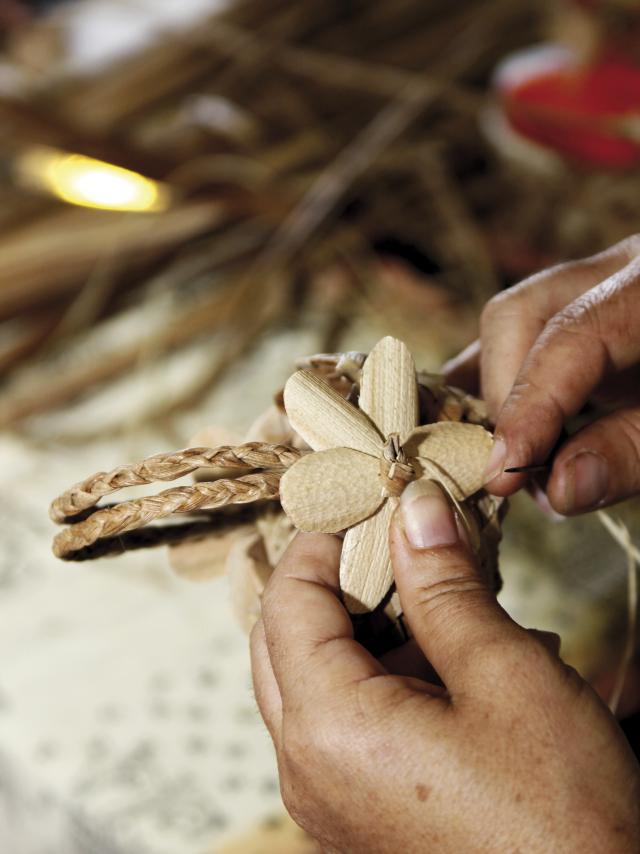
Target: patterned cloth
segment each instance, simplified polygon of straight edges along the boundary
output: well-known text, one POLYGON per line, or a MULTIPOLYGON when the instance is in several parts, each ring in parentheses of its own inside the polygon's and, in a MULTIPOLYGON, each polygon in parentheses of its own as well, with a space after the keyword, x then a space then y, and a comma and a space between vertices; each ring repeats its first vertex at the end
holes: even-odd
POLYGON ((146 854, 186 854, 214 850, 214 841, 246 828, 279 805, 278 784, 271 745, 256 710, 250 687, 247 641, 230 613, 225 578, 199 586, 176 578, 168 568, 165 550, 149 550, 87 564, 63 564, 49 553, 53 526, 46 517, 47 500, 58 488, 90 470, 75 455, 74 472, 70 452, 38 453, 15 440, 0 442, 0 466, 4 483, 0 497, 0 524, 4 533, 0 568, 0 850, 17 854, 146 854))

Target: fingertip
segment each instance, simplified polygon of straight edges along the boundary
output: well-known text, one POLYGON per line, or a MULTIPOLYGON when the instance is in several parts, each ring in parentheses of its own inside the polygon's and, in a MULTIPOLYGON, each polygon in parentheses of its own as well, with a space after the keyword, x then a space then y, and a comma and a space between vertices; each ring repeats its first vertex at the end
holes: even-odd
POLYGON ((548 486, 549 501, 555 511, 565 516, 576 515, 606 505, 609 491, 610 467, 605 457, 596 451, 588 448, 587 447, 555 461, 548 486))
POLYGON ((507 454, 507 445, 505 440, 501 435, 496 432, 493 438, 493 442, 483 476, 485 482, 490 483, 502 475, 506 464, 507 454))
POLYGON ((488 492, 499 497, 508 497, 523 488, 529 480, 530 475, 525 472, 511 470, 536 464, 532 460, 532 450, 513 439, 511 435, 507 436, 498 425, 494 434, 494 443, 484 472, 484 489, 488 492))
POLYGON ((287 552, 299 554, 305 556, 313 555, 330 562, 335 559, 336 554, 339 556, 341 545, 341 541, 338 535, 312 532, 305 532, 299 531, 295 536, 288 547, 287 552))
POLYGON ((463 562, 473 566, 473 557, 469 549, 466 531, 441 489, 432 481, 415 481, 404 492, 400 503, 391 520, 389 536, 389 547, 395 577, 399 591, 409 592, 431 579, 436 580, 439 574, 448 572, 448 567, 459 567, 463 562))
POLYGON ((548 493, 545 489, 548 489, 548 485, 544 488, 534 482, 528 485, 528 491, 536 505, 545 515, 551 522, 558 523, 566 520, 566 516, 558 512, 551 503, 548 493))
POLYGON ((342 541, 337 535, 330 534, 298 532, 287 548, 281 559, 274 575, 288 573, 295 570, 296 566, 304 565, 306 575, 315 575, 317 581, 321 582, 336 592, 339 588, 339 569, 342 541))
POLYGON ((433 549, 455 544, 458 540, 458 533, 453 510, 446 495, 436 482, 425 478, 421 478, 410 483, 404 490, 401 496, 399 506, 402 517, 402 530, 411 548, 415 550, 433 549))
POLYGON ((491 480, 485 483, 483 488, 489 493, 498 497, 509 497, 524 487, 527 481, 526 475, 521 473, 510 473, 506 472, 496 476, 491 480))
POLYGON ((566 473, 562 467, 554 464, 547 486, 546 494, 548 502, 552 511, 564 517, 568 517, 572 515, 572 509, 568 504, 566 500, 566 473))

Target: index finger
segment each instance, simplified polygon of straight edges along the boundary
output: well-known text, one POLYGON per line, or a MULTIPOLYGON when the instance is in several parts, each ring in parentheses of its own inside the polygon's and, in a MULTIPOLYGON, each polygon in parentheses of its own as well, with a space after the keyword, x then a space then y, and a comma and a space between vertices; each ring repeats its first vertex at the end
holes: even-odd
POLYGON ((551 318, 583 294, 627 265, 635 255, 633 240, 626 240, 595 256, 562 264, 536 274, 495 296, 486 306, 481 316, 481 364, 480 368, 482 395, 486 400, 491 418, 495 420, 508 397, 529 352, 551 318))
POLYGON ((289 546, 268 584, 262 599, 262 617, 272 666, 282 697, 284 707, 311 703, 328 694, 334 695, 357 682, 386 673, 384 667, 354 639, 351 618, 339 598, 339 567, 341 548, 341 540, 333 535, 300 533, 289 546))
MULTIPOLYGON (((632 329, 640 295, 640 259, 636 259, 625 267, 577 299, 550 321, 533 346, 497 419, 494 451, 488 467, 488 476, 494 471, 501 472, 504 468, 546 463, 567 419, 577 414, 597 387, 609 372, 626 370, 640 359, 640 338, 632 329)), ((524 475, 498 474, 490 483, 490 491, 499 495, 511 494, 524 483, 524 475)))

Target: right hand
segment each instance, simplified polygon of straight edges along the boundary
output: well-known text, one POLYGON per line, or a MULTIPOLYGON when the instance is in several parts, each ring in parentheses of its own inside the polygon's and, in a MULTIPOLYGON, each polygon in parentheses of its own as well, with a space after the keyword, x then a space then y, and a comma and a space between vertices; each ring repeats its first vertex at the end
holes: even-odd
POLYGON ((611 713, 582 679, 559 659, 557 639, 519 627, 502 609, 484 583, 446 497, 431 482, 416 481, 405 490, 390 528, 390 549, 399 598, 414 637, 412 649, 396 649, 394 661, 377 659, 354 639, 351 619, 342 603, 339 586, 340 540, 330 535, 300 534, 293 540, 265 589, 261 619, 252 632, 252 665, 256 698, 275 745, 284 802, 296 821, 322 843, 323 851, 353 854, 455 854, 579 852, 583 854, 637 854, 640 837, 640 769, 611 713), (434 668, 444 684, 434 682, 434 668))
POLYGON ((526 474, 503 474, 504 468, 545 463, 558 441, 565 422, 577 414, 589 402, 605 403, 608 412, 564 441, 555 454, 546 489, 550 505, 562 515, 572 515, 608 505, 640 493, 640 235, 635 235, 590 258, 563 264, 536 275, 494 297, 482 311, 480 339, 444 367, 447 382, 476 392, 478 385, 496 425, 494 448, 487 471, 489 492, 502 496, 510 495, 525 484, 526 474))

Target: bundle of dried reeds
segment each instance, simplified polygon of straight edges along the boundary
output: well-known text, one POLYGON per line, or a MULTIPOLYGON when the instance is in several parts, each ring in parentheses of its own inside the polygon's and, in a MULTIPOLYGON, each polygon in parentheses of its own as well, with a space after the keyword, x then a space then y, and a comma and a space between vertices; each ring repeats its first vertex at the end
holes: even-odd
POLYGON ((210 384, 271 325, 302 310, 313 294, 318 272, 333 267, 343 271, 348 293, 323 303, 329 348, 344 316, 355 316, 364 304, 380 297, 368 278, 376 254, 392 252, 410 256, 435 284, 478 307, 503 283, 542 264, 612 243, 640 222, 640 203, 630 181, 567 169, 559 176, 533 178, 500 159, 483 137, 478 119, 485 105, 492 67, 512 48, 538 40, 547 25, 538 3, 396 0, 376 4, 239 0, 186 32, 167 34, 146 50, 96 75, 33 74, 0 93, 0 151, 19 179, 19 159, 35 145, 76 152, 138 171, 169 186, 172 202, 167 210, 150 213, 80 212, 7 183, 1 208, 0 271, 0 425, 13 425, 31 415, 58 406, 121 374, 150 352, 154 358, 217 331, 229 344, 202 384, 210 384), (138 323, 135 341, 108 340, 108 319, 142 309, 152 320, 138 323), (171 316, 155 315, 160 271, 163 295, 172 299, 171 316), (94 341, 100 341, 99 356, 84 359, 75 355, 94 341))

